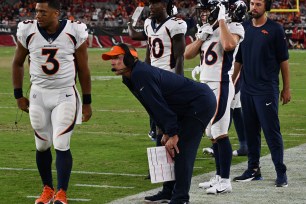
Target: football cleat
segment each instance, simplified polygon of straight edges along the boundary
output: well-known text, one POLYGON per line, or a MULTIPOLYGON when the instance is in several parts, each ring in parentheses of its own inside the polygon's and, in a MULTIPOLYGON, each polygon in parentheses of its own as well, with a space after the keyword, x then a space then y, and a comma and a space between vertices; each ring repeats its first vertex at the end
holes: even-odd
POLYGON ((53 200, 55 192, 54 193, 54 189, 46 185, 45 187, 44 185, 43 191, 42 193, 38 199, 36 199, 35 204, 51 204, 53 200))
POLYGON ((231 184, 230 179, 223 179, 221 178, 219 182, 215 185, 213 187, 209 188, 206 190, 207 194, 221 194, 228 193, 232 192, 232 188, 231 184))
POLYGON ((54 200, 54 204, 68 204, 67 199, 66 192, 64 190, 60 189, 56 194, 54 200))
POLYGON ((215 176, 211 178, 208 182, 199 183, 199 188, 203 188, 206 189, 212 187, 218 183, 221 178, 219 175, 215 175, 215 176))
POLYGON ((204 153, 202 154, 207 154, 213 156, 214 156, 214 150, 210 147, 206 147, 208 148, 203 148, 202 152, 204 153))

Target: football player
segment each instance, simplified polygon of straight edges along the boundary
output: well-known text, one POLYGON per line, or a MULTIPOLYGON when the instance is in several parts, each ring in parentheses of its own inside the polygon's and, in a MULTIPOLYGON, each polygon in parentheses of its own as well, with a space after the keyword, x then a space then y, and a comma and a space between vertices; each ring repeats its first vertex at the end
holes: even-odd
POLYGON ((191 59, 200 53, 200 81, 207 84, 213 90, 217 100, 217 108, 214 116, 206 130, 206 134, 211 140, 213 144, 214 155, 216 166, 216 176, 212 178, 209 182, 200 183, 199 186, 207 189, 206 192, 210 194, 230 193, 232 188, 229 176, 232 157, 232 149, 228 134, 228 130, 230 122, 230 105, 234 95, 234 87, 231 76, 234 61, 234 57, 238 49, 238 45, 244 39, 244 30, 241 24, 235 22, 229 23, 227 16, 228 6, 228 1, 208 0, 200 0, 200 4, 197 9, 201 22, 201 26, 198 26, 198 31, 196 35, 197 39, 186 47, 186 50, 184 55, 186 59, 191 59))
POLYGON ((88 34, 84 23, 65 20, 59 21, 60 11, 60 1, 56 0, 37 0, 35 11, 36 11, 35 20, 28 20, 19 23, 17 31, 17 45, 12 65, 12 73, 14 92, 18 107, 24 111, 29 112, 31 125, 34 130, 35 141, 36 145, 36 162, 41 178, 44 187, 41 195, 35 202, 35 204, 40 204, 51 203, 54 199, 54 204, 67 204, 67 198, 66 194, 72 167, 72 155, 70 149, 70 140, 75 124, 88 121, 92 115, 91 104, 91 90, 90 71, 88 65, 87 45, 86 42, 88 34), (23 96, 24 61, 29 54, 30 69, 29 67, 31 86, 29 100, 23 96), (51 145, 53 144, 56 154, 57 184, 57 193, 53 186, 51 167, 52 162, 51 145), (82 91, 83 97, 83 106, 75 84, 78 75, 82 91))

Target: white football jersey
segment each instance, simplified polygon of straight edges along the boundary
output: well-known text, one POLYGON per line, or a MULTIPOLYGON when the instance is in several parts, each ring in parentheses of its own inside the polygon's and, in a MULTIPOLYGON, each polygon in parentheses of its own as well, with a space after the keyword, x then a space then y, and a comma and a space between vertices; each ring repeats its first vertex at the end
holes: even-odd
MULTIPOLYGON (((220 39, 220 27, 214 30, 213 34, 208 37, 206 41, 204 41, 201 47, 200 54, 200 65, 202 69, 200 76, 200 81, 229 81, 231 76, 233 72, 233 65, 235 60, 235 56, 238 50, 239 44, 235 49, 231 51, 225 52, 222 46, 220 39)), ((228 23, 228 27, 231 33, 240 36, 240 40, 239 43, 243 41, 244 35, 244 30, 243 26, 239 23, 233 23, 228 23)))
POLYGON ((37 20, 29 20, 18 23, 17 36, 18 40, 25 48, 29 50, 30 68, 31 83, 35 84, 43 88, 63 88, 75 85, 77 67, 74 55, 76 49, 87 39, 88 35, 86 25, 80 22, 67 20, 60 21, 60 27, 56 33, 50 35, 38 25, 37 20))
POLYGON ((175 72, 175 67, 176 63, 174 59, 174 56, 172 42, 172 37, 178 34, 185 34, 187 30, 187 25, 185 21, 179 18, 173 17, 168 17, 164 22, 158 25, 152 19, 148 18, 145 20, 144 27, 145 34, 147 35, 147 41, 149 46, 150 52, 151 65, 168 71, 175 72))

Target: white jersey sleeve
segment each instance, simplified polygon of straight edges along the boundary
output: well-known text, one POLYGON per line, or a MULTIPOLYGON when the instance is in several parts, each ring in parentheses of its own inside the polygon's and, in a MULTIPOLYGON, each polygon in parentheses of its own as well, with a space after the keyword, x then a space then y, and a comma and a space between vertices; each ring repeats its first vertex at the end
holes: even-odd
POLYGON ((24 20, 26 21, 19 22, 17 27, 17 31, 16 35, 18 40, 22 45, 23 47, 27 49, 27 40, 29 35, 31 35, 31 33, 35 33, 36 27, 36 26, 33 22, 35 21, 31 20, 24 20))
POLYGON ((183 34, 185 35, 187 31, 187 25, 185 21, 179 18, 174 17, 170 19, 170 25, 174 25, 173 26, 169 26, 170 30, 170 32, 171 38, 176 35, 179 34, 183 34))
POLYGON ((73 32, 73 36, 75 36, 76 40, 76 49, 87 40, 88 36, 87 28, 86 24, 82 23, 79 21, 68 21, 69 26, 71 26, 71 31, 73 32))
POLYGON ((240 40, 239 43, 243 41, 244 37, 244 33, 245 33, 244 29, 241 23, 233 22, 228 25, 229 29, 232 34, 238 34, 236 35, 240 36, 240 40))

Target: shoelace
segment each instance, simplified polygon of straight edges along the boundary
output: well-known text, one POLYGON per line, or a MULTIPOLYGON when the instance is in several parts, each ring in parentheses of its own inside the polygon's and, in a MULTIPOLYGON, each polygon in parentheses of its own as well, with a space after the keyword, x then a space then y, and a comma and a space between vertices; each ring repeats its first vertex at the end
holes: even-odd
POLYGON ((48 200, 52 198, 53 196, 53 190, 49 187, 44 187, 41 197, 41 199, 46 200, 44 199, 48 200))
POLYGON ((65 201, 66 203, 66 192, 62 190, 61 190, 57 192, 55 200, 65 201))

